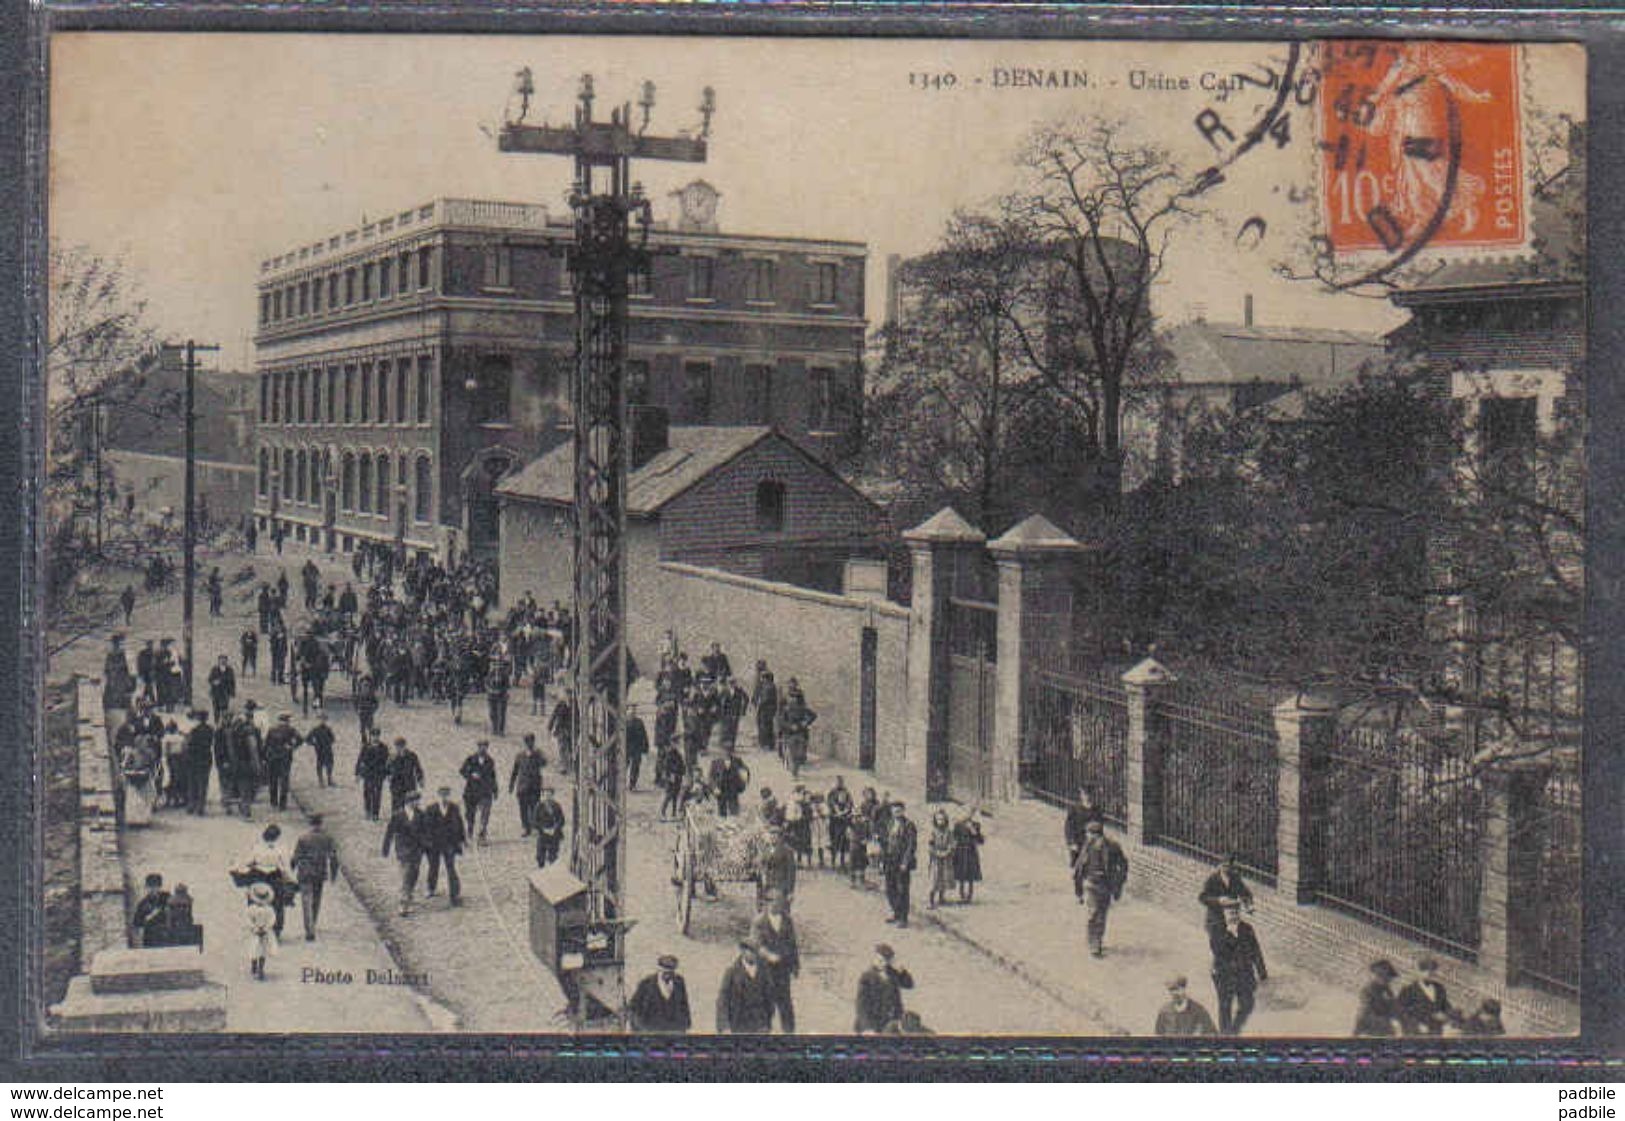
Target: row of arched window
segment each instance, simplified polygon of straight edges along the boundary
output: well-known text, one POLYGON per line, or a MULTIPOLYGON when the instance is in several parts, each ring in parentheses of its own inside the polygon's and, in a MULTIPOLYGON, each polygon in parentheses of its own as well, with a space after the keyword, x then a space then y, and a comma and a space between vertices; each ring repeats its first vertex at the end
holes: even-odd
POLYGON ((261 423, 294 424, 429 424, 434 393, 432 355, 423 355, 314 368, 263 372, 260 376, 259 419, 261 423))
POLYGON ((398 516, 398 501, 406 501, 414 522, 431 523, 434 509, 434 484, 432 459, 426 451, 415 454, 344 450, 336 459, 333 450, 260 448, 258 459, 258 493, 263 499, 271 496, 274 488, 281 502, 322 506, 329 488, 333 489, 339 511, 386 517, 398 516))

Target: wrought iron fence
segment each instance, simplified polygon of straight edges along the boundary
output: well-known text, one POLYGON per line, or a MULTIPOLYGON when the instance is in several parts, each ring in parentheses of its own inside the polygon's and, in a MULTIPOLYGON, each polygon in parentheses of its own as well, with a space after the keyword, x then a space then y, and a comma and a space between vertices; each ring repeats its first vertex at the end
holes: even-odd
POLYGON ((1024 784, 1034 795, 1069 804, 1085 787, 1106 816, 1119 825, 1127 823, 1126 763, 1128 719, 1126 692, 1120 682, 1100 677, 1082 677, 1041 670, 1026 700, 1031 707, 1027 727, 1031 730, 1024 784))
POLYGON ((1582 917, 1581 904, 1583 844, 1581 806, 1581 782, 1577 769, 1564 767, 1554 772, 1547 780, 1532 806, 1531 837, 1517 838, 1520 848, 1534 850, 1536 867, 1529 878, 1532 895, 1518 964, 1520 973, 1550 989, 1578 995, 1580 987, 1582 917))
POLYGON ((1317 893, 1322 901, 1457 954, 1471 957, 1478 943, 1484 806, 1480 780, 1460 742, 1448 736, 1424 736, 1411 731, 1354 726, 1341 728, 1325 763, 1317 826, 1321 831, 1319 848, 1323 861, 1317 893))
POLYGON ((1243 704, 1193 703, 1197 694, 1177 691, 1171 699, 1155 705, 1152 715, 1162 737, 1160 843, 1212 858, 1234 853, 1239 863, 1259 874, 1272 877, 1277 870, 1278 776, 1276 736, 1270 711, 1243 704))

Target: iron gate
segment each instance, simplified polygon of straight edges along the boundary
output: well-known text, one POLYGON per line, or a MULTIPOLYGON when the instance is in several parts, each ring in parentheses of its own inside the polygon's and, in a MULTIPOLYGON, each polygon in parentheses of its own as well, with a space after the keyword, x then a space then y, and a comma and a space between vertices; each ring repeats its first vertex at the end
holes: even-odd
POLYGON ((1161 772, 1161 816, 1158 843, 1189 850, 1211 859, 1234 853, 1239 863, 1257 873, 1272 877, 1277 872, 1278 769, 1276 739, 1271 714, 1245 705, 1202 705, 1169 701, 1156 704, 1150 717, 1161 725, 1163 749, 1161 772))
POLYGON ((1517 841, 1535 851, 1536 866, 1530 879, 1533 899, 1527 913, 1528 928, 1520 939, 1522 946, 1517 962, 1520 973, 1551 989, 1578 995, 1580 986, 1582 915, 1581 899, 1583 846, 1580 777, 1575 769, 1561 768, 1549 776, 1534 803, 1531 825, 1533 836, 1517 841))
POLYGON ((949 669, 947 726, 948 756, 947 793, 960 801, 975 801, 992 796, 992 749, 997 680, 996 669, 997 606, 979 601, 949 598, 949 669))
POLYGON ((1340 729, 1323 771, 1323 812, 1317 815, 1324 864, 1316 892, 1322 901, 1463 956, 1471 956, 1479 941, 1479 902, 1482 873, 1482 788, 1469 758, 1453 739, 1423 736, 1414 732, 1351 727, 1340 729))
POLYGON ((1126 822, 1126 756, 1128 720, 1126 693, 1121 683, 1107 678, 1083 678, 1041 670, 1028 695, 1029 717, 1026 723, 1032 737, 1025 786, 1039 797, 1069 805, 1084 788, 1109 819, 1120 825, 1126 822))

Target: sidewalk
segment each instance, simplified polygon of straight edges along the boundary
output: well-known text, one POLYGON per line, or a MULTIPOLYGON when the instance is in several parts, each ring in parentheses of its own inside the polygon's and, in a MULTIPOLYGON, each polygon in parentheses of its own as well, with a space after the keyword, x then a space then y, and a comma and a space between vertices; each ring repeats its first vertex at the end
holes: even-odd
POLYGON ((250 849, 265 826, 276 820, 290 841, 304 828, 303 815, 295 812, 267 815, 262 807, 251 823, 227 814, 214 802, 207 817, 192 817, 177 809, 156 812, 150 826, 125 830, 125 853, 132 880, 138 885, 149 871, 161 873, 169 889, 184 882, 194 898, 194 916, 205 928, 206 977, 228 987, 227 1030, 237 1032, 317 1032, 430 1031, 436 1026, 409 985, 368 984, 397 968, 367 914, 343 878, 327 886, 323 896, 316 942, 305 942, 299 905, 288 907, 280 952, 267 961, 267 981, 258 983, 249 978, 244 893, 233 885, 226 870, 236 854, 250 849), (312 970, 324 976, 349 976, 349 983, 320 983, 312 970))
MULTIPOLYGON (((940 931, 1108 1032, 1148 1035, 1171 975, 1184 974, 1194 998, 1216 1013, 1202 909, 1195 897, 1208 867, 1178 853, 1135 845, 1119 835, 1131 862, 1127 893, 1111 910, 1104 960, 1090 958, 1084 943, 1083 909, 1075 902, 1064 857, 1061 810, 1035 800, 988 806, 982 860, 985 878, 972 905, 925 910, 924 839, 914 886, 916 925, 940 931)), ((514 963, 511 971, 461 970, 431 980, 431 990, 473 979, 475 990, 456 993, 459 1010, 476 1010, 464 1026, 473 1030, 557 1030, 551 1016, 558 1003, 550 977, 534 975, 526 942, 522 846, 493 844, 465 862, 465 891, 474 896, 458 923, 438 910, 399 924, 392 918, 393 866, 371 854, 352 861, 352 874, 402 960, 486 954, 496 947, 514 963)), ((1253 917, 1270 972, 1245 1033, 1250 1036, 1348 1037, 1366 962, 1385 956, 1406 972, 1420 952, 1415 944, 1326 909, 1283 902, 1261 887, 1253 917)), ((1444 959, 1445 980, 1456 1004, 1474 1006, 1482 995, 1502 997, 1509 1031, 1544 1034, 1575 1029, 1571 1004, 1518 989, 1514 1000, 1469 965, 1444 959)), ((475 697, 462 730, 454 734, 443 708, 413 705, 411 723, 429 738, 413 737, 433 782, 450 777, 465 745, 483 725, 483 706, 475 697)), ((315 789, 307 763, 295 766, 295 796, 312 807, 338 811, 334 829, 356 834, 340 841, 348 852, 376 845, 379 827, 346 822, 360 793, 349 783, 331 791, 315 789)), ((259 580, 274 579, 279 566, 296 582, 297 568, 314 555, 326 581, 350 576, 342 561, 290 543, 283 556, 225 557, 222 568, 228 575, 251 563, 259 580)), ((802 772, 809 789, 826 790, 839 773, 854 791, 881 785, 873 774, 817 759, 802 772)), ((794 786, 786 770, 746 742, 741 752, 754 770, 752 788, 769 785, 782 796, 794 786)), ((508 744, 539 724, 516 695, 508 744)), ((261 679, 243 690, 285 708, 287 694, 261 679)), ((931 812, 914 791, 897 791, 910 797, 921 833, 928 835, 931 812)), ((341 737, 341 782, 353 753, 346 718, 341 737)), ((234 618, 252 606, 231 598, 227 610, 234 618)), ((257 583, 237 590, 250 598, 257 583)), ((350 716, 341 702, 333 715, 350 716)), ((876 891, 872 909, 885 907, 876 891)))

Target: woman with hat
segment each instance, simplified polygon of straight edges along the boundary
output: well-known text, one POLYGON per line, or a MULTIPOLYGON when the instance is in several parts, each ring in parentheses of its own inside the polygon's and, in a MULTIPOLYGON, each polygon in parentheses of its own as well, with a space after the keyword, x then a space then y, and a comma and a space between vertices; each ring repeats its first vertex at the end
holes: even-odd
POLYGON ((265 962, 267 957, 277 953, 278 944, 273 930, 278 917, 272 906, 275 894, 270 884, 260 881, 252 884, 248 891, 246 916, 249 930, 248 944, 251 975, 258 980, 265 980, 265 962))
POLYGON ((1396 1034, 1398 1012, 1392 984, 1398 975, 1393 965, 1384 958, 1372 963, 1370 970, 1372 980, 1361 990, 1354 1030, 1355 1036, 1376 1037, 1389 1037, 1396 1034))
POLYGON ((284 927, 285 908, 295 889, 288 853, 280 843, 281 831, 279 825, 271 824, 262 833, 260 842, 250 851, 238 867, 232 870, 233 879, 241 886, 262 883, 270 889, 268 901, 274 909, 274 932, 279 938, 284 927))

